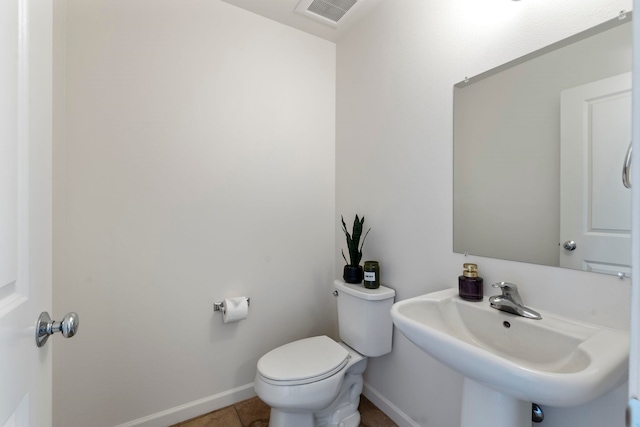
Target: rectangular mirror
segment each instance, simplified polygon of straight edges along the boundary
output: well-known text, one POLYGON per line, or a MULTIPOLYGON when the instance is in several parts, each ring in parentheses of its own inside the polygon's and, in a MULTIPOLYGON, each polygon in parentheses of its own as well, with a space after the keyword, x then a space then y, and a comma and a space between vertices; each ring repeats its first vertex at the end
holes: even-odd
POLYGON ((631 139, 631 92, 632 36, 631 12, 596 27, 454 85, 454 252, 611 274, 631 275, 631 192, 622 184, 622 168, 631 139))

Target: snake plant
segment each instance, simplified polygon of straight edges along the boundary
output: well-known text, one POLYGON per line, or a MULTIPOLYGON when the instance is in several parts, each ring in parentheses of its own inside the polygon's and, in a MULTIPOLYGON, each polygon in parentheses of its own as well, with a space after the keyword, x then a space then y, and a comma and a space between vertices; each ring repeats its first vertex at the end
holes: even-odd
POLYGON ((350 263, 347 259, 342 249, 342 255, 347 265, 358 266, 362 258, 362 249, 365 240, 371 228, 368 229, 360 243, 360 239, 362 235, 363 225, 365 220, 364 216, 360 219, 356 213, 353 225, 352 232, 350 235, 343 217, 341 216, 343 230, 345 234, 349 253, 350 263))

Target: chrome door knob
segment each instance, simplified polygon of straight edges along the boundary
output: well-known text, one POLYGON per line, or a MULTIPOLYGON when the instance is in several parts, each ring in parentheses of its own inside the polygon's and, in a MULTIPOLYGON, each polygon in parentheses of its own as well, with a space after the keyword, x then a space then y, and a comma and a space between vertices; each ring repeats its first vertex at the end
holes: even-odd
POLYGON ((572 251, 576 249, 577 247, 577 245, 575 241, 569 240, 571 241, 565 241, 563 244, 563 248, 568 251, 572 251))
POLYGON ((60 323, 52 320, 46 311, 39 316, 36 326, 36 343, 38 347, 42 347, 46 342, 49 336, 60 331, 65 338, 71 338, 76 334, 79 326, 79 317, 77 313, 73 312, 66 314, 60 323))

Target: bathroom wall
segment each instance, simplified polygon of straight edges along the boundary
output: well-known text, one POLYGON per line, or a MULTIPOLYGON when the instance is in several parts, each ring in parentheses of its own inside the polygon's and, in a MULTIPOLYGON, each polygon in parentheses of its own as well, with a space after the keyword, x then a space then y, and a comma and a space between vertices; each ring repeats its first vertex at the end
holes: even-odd
POLYGON ((335 323, 334 299, 331 288, 334 276, 335 178, 335 45, 221 2, 205 0, 57 0, 55 39, 56 119, 54 156, 54 314, 58 317, 69 311, 78 311, 82 323, 77 337, 54 343, 54 427, 165 426, 253 395, 252 383, 258 358, 272 348, 300 337, 333 332, 335 323), (252 297, 249 319, 224 326, 220 313, 213 313, 212 302, 240 294, 252 297))
MULTIPOLYGON (((595 274, 478 257, 466 257, 452 252, 452 102, 453 84, 612 18, 622 10, 631 8, 631 0, 505 1, 450 0, 440 1, 403 0, 384 2, 353 31, 337 43, 336 166, 336 214, 350 217, 356 212, 366 217, 367 225, 373 227, 365 245, 364 259, 377 259, 381 264, 383 283, 397 289, 397 299, 403 299, 437 290, 456 286, 463 262, 477 262, 487 287, 486 294, 492 294, 489 284, 500 279, 519 283, 525 302, 534 307, 617 328, 628 329, 630 281, 595 274)), ((423 353, 397 332, 394 337, 394 351, 389 355, 371 360, 366 374, 367 392, 374 402, 392 414, 401 426, 458 427, 460 421, 461 377, 423 353)), ((627 386, 622 386, 583 407, 562 409, 545 408, 546 419, 541 425, 549 427, 623 425, 627 386)), ((336 248, 344 246, 341 231, 336 227, 336 248)), ((336 271, 344 262, 336 255, 336 271)))

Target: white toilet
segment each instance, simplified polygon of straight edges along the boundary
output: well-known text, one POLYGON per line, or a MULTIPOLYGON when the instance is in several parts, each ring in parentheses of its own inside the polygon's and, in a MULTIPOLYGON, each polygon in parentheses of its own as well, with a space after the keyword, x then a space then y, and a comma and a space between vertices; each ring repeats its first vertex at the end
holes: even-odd
POLYGON ((258 396, 271 407, 269 427, 358 427, 360 422, 358 407, 363 385, 363 375, 369 357, 381 356, 391 351, 393 326, 390 311, 395 295, 395 290, 382 286, 377 289, 367 289, 360 285, 354 285, 335 280, 338 311, 339 332, 342 342, 338 343, 326 336, 318 336, 295 341, 272 350, 259 359, 254 387, 258 396))

